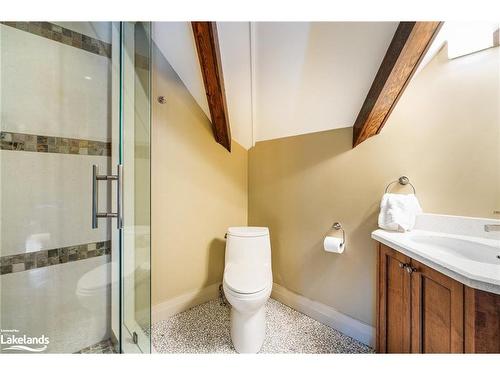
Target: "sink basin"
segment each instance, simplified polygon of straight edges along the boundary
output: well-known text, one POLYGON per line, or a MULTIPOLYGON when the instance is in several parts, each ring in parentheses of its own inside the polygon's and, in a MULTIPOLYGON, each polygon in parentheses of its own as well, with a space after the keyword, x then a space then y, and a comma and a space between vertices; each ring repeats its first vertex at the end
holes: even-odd
POLYGON ((419 214, 414 229, 409 232, 397 232, 378 229, 372 232, 372 238, 381 243, 411 258, 452 278, 469 287, 500 295, 500 237, 498 232, 485 232, 484 226, 488 224, 500 224, 500 220, 432 214, 419 214))
POLYGON ((416 244, 426 245, 430 250, 444 252, 458 257, 477 262, 498 265, 500 265, 500 243, 498 247, 486 245, 478 242, 455 238, 442 236, 428 235, 411 235, 410 240, 416 244))

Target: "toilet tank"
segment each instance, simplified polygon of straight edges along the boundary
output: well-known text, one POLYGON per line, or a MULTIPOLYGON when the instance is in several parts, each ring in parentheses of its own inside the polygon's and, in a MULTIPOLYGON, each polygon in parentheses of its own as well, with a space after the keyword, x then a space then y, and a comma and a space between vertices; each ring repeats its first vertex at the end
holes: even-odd
POLYGON ((225 258, 225 263, 238 263, 242 262, 247 263, 254 263, 271 265, 271 250, 269 233, 269 229, 266 227, 230 227, 227 232, 227 236, 225 258))

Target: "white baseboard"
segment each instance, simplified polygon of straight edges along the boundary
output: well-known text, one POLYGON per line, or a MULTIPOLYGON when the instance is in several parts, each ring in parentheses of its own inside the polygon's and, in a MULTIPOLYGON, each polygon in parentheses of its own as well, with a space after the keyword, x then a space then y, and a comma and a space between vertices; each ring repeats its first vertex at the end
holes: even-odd
POLYGON ((209 301, 218 297, 220 283, 216 283, 202 289, 190 292, 184 294, 153 306, 152 309, 152 322, 153 324, 166 319, 176 314, 184 311, 190 308, 209 301))
POLYGON ((341 332, 346 335, 355 339, 373 348, 375 345, 375 328, 367 324, 357 320, 342 313, 329 306, 316 301, 311 300, 295 293, 274 282, 271 297, 284 304, 322 323, 341 332))

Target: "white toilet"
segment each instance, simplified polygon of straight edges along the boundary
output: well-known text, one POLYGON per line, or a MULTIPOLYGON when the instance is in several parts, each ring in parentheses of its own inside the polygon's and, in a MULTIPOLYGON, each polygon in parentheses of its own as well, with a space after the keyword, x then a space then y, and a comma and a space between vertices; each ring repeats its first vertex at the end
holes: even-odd
POLYGON ((262 346, 265 336, 265 304, 271 294, 272 286, 271 253, 269 230, 265 227, 229 227, 227 234, 223 287, 226 298, 232 306, 231 313, 231 338, 236 351, 240 353, 257 353, 262 346))

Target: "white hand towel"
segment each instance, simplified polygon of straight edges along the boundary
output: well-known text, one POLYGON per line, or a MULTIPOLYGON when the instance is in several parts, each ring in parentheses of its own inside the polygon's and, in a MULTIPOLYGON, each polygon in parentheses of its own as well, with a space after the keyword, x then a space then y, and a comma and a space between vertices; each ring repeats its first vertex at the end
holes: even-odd
POLYGON ((422 212, 422 209, 417 198, 414 194, 397 194, 387 193, 382 196, 378 221, 379 227, 383 229, 403 232, 412 230, 415 224, 416 215, 422 212))

